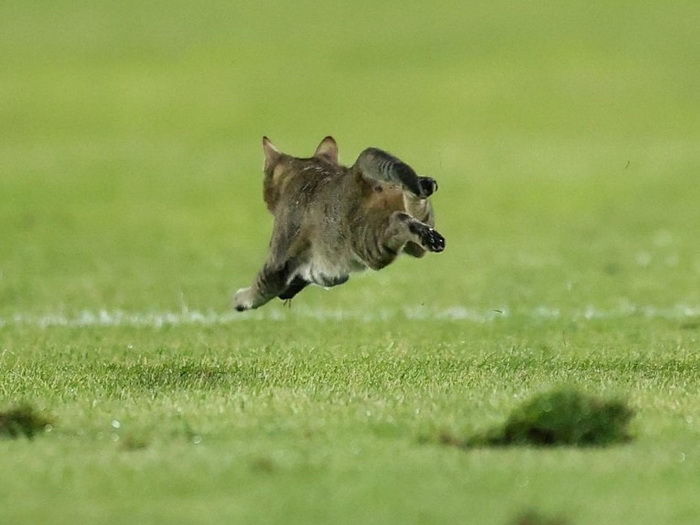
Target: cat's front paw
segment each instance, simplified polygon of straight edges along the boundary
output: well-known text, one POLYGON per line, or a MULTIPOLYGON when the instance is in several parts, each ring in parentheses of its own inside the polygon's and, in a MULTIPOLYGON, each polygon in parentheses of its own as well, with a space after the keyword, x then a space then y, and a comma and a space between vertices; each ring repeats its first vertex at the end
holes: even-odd
POLYGON ((441 252, 445 249, 446 243, 445 238, 435 230, 431 228, 425 228, 420 232, 421 240, 421 244, 428 250, 432 252, 441 252))
POLYGON ((430 196, 436 192, 438 188, 438 185, 436 180, 430 177, 419 177, 419 184, 421 191, 420 197, 424 199, 430 196))

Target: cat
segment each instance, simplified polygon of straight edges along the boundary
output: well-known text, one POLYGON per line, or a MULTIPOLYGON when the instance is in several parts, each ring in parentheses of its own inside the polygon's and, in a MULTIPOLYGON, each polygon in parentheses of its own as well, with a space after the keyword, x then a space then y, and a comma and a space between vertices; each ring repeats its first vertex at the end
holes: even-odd
POLYGON ((337 143, 330 135, 322 140, 311 158, 293 157, 278 150, 267 137, 263 137, 264 165, 264 201, 274 217, 274 226, 267 259, 250 287, 240 289, 234 294, 233 305, 237 311, 259 308, 275 297, 289 301, 310 284, 331 287, 346 283, 350 273, 369 269, 378 270, 393 262, 401 252, 420 258, 428 251, 441 252, 445 247, 445 238, 434 229, 434 215, 429 198, 439 187, 433 178, 418 176, 411 167, 385 151, 375 148, 366 148, 351 168, 339 164, 337 143))

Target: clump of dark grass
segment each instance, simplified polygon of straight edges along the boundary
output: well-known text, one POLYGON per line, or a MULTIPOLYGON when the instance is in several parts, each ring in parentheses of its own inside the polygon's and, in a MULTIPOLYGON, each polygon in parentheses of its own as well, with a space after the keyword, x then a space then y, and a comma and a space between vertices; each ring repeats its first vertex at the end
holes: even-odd
POLYGON ((269 474, 275 471, 277 467, 273 460, 270 458, 265 456, 261 456, 255 458, 250 461, 250 467, 252 471, 269 474))
POLYGON ((44 415, 28 404, 22 404, 12 408, 0 412, 0 437, 17 439, 16 438, 24 437, 31 439, 36 435, 44 431, 47 427, 51 425, 51 421, 44 415))
MULTIPOLYGON (((634 413, 622 399, 605 399, 585 394, 571 388, 565 387, 537 395, 515 409, 501 428, 493 429, 485 434, 481 440, 484 444, 497 445, 528 445, 551 446, 563 445, 574 446, 602 446, 629 441, 628 425, 634 413)), ((481 441, 477 437, 474 441, 475 445, 481 441)))
POLYGON ((605 399, 585 394, 568 387, 563 387, 539 394, 517 407, 502 425, 471 437, 463 438, 450 432, 441 432, 436 439, 443 444, 465 448, 489 446, 604 446, 629 441, 628 425, 634 413, 622 399, 605 399))
POLYGON ((120 451, 134 451, 146 449, 149 445, 149 441, 146 437, 137 435, 129 434, 120 439, 118 447, 120 451))
POLYGON ((512 525, 567 525, 570 523, 562 517, 548 517, 534 511, 529 511, 520 515, 509 524, 512 525))

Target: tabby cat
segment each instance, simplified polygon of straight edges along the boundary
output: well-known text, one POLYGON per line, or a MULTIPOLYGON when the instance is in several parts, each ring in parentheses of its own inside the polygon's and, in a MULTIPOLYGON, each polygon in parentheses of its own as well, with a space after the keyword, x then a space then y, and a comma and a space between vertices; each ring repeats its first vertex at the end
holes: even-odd
POLYGON ((267 137, 263 138, 264 162, 264 201, 274 217, 274 226, 267 259, 251 285, 236 292, 233 301, 235 310, 241 311, 260 307, 276 297, 289 301, 309 284, 330 287, 346 283, 350 273, 369 269, 378 270, 390 264, 402 252, 421 258, 426 251, 441 252, 445 247, 445 238, 433 229, 434 217, 432 206, 428 199, 437 189, 437 182, 429 177, 418 176, 411 167, 385 151, 375 148, 364 149, 351 168, 338 163, 338 144, 331 136, 324 138, 311 158, 297 158, 279 151, 267 137))

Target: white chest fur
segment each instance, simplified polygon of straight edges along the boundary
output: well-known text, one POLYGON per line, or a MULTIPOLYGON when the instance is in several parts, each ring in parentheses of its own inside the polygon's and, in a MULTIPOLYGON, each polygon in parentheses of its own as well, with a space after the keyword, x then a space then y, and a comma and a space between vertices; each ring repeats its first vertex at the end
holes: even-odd
POLYGON ((343 283, 347 281, 351 272, 364 271, 367 267, 360 259, 353 255, 347 258, 341 257, 330 257, 325 254, 316 254, 311 260, 301 265, 294 274, 306 281, 324 287, 332 287, 343 283))

